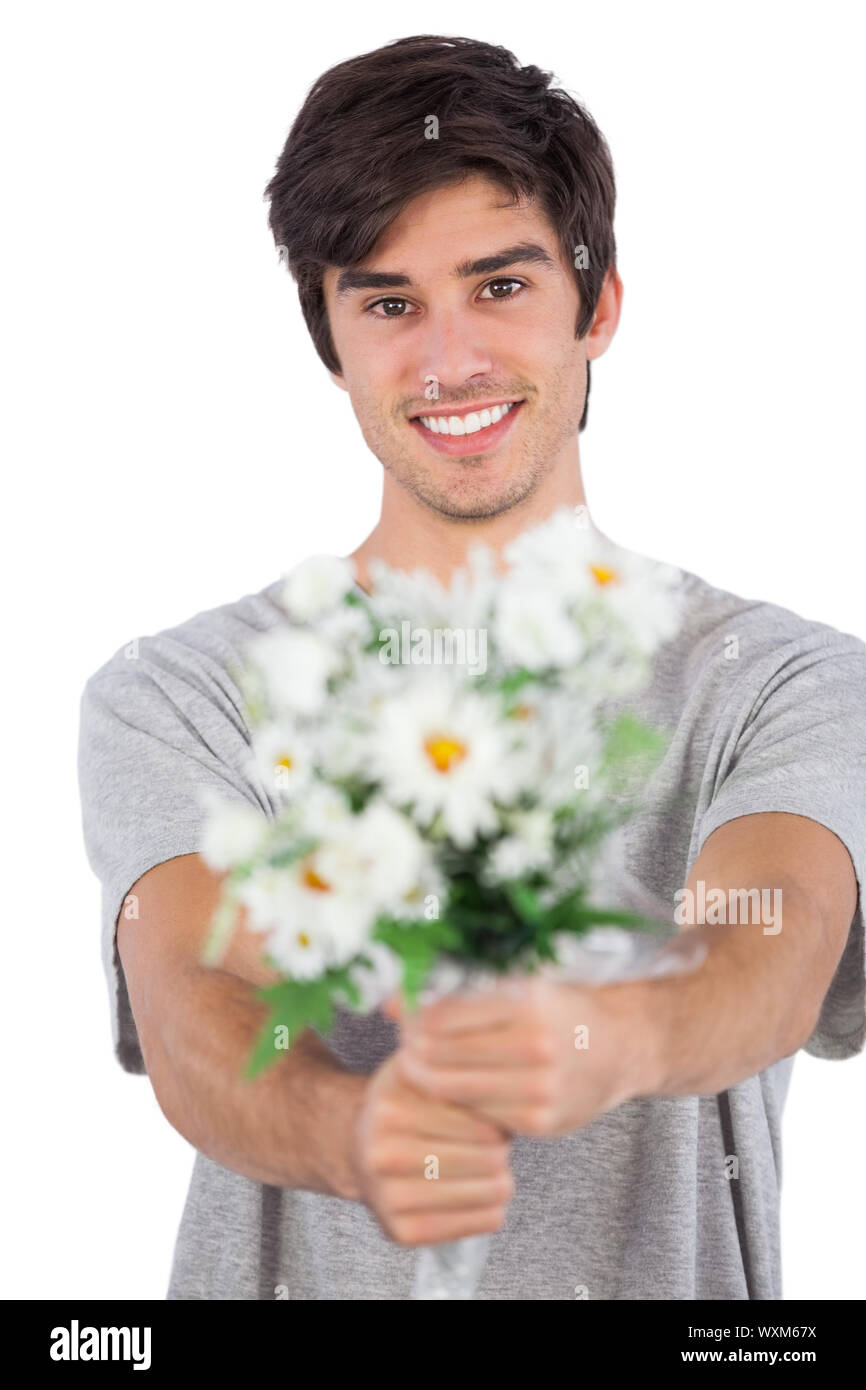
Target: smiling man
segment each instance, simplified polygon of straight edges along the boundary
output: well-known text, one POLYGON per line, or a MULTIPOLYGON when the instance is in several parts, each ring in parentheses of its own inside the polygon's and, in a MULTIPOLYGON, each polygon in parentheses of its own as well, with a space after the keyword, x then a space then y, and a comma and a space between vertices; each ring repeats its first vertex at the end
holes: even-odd
POLYGON ((552 502, 580 493, 576 440, 586 397, 587 358, 603 351, 615 329, 622 284, 612 270, 588 340, 574 335, 580 307, 579 292, 550 224, 537 206, 511 206, 485 176, 468 174, 458 184, 417 197, 384 233, 369 269, 326 270, 323 290, 332 329, 340 343, 342 371, 334 379, 348 391, 367 443, 386 468, 385 492, 388 502, 430 525, 431 519, 490 521, 525 503, 523 510, 503 523, 503 533, 525 525, 527 508, 545 516, 552 502), (454 248, 480 248, 455 265, 454 248), (414 274, 383 268, 395 261, 414 268, 414 274), (431 368, 419 379, 419 358, 431 368))
MULTIPOLYGON (((610 868, 609 899, 631 907, 645 893, 675 914, 683 902, 779 902, 771 932, 753 918, 676 920, 705 939, 706 962, 689 976, 594 988, 546 984, 441 1002, 408 1021, 395 1004, 364 1018, 344 1011, 327 1037, 308 1031, 283 1061, 250 1085, 240 1075, 263 1016, 250 988, 271 978, 245 920, 218 971, 204 967, 199 956, 221 881, 204 865, 201 792, 209 788, 276 815, 279 796, 253 765, 236 672, 249 639, 281 622, 281 581, 119 650, 88 680, 82 700, 79 766, 87 854, 103 885, 102 937, 118 1060, 131 1072, 147 1072, 165 1116, 198 1150, 169 1285, 169 1299, 408 1299, 419 1246, 495 1230, 479 1299, 770 1299, 782 1297, 779 1222, 781 1119, 794 1053, 841 1059, 861 1051, 866 1035, 862 890, 866 850, 866 646, 855 637, 767 603, 735 596, 682 572, 683 627, 656 655, 650 683, 630 707, 669 735, 664 758, 628 831, 624 859, 610 868)), ((268 189, 271 229, 294 278, 314 346, 337 386, 348 392, 365 444, 384 467, 381 518, 352 554, 358 585, 368 589, 373 560, 449 578, 479 539, 496 550, 561 507, 585 508, 578 437, 586 422, 591 367, 615 335, 622 297, 613 229, 615 189, 609 150, 589 114, 543 72, 484 42, 423 36, 403 40, 332 68, 315 84, 293 126, 268 189)))

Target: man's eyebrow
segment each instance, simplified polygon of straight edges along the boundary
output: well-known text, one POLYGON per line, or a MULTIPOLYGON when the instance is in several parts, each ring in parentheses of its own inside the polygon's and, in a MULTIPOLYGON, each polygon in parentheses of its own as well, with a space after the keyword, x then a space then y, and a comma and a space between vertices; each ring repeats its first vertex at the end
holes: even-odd
POLYGON ((556 263, 548 251, 537 243, 520 243, 490 256, 471 261, 465 261, 455 266, 455 274, 462 278, 466 278, 509 268, 514 265, 536 263, 552 269, 556 269, 556 263))
MULTIPOLYGON (((554 259, 544 247, 535 243, 520 243, 485 257, 461 262, 456 265, 453 272, 458 278, 470 278, 476 275, 504 270, 520 264, 538 264, 551 269, 557 268, 554 259)), ((340 273, 335 288, 336 301, 341 302, 357 291, 372 289, 413 288, 413 283, 409 276, 399 272, 371 271, 361 269, 347 268, 340 273)))

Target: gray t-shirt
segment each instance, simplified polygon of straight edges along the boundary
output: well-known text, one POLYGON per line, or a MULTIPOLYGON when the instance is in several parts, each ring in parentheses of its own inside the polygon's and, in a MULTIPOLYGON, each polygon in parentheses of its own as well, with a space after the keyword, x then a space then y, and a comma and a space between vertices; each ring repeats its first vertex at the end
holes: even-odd
MULTIPOLYGON (((851 854, 860 893, 847 944, 806 1051, 819 1058, 847 1058, 861 1051, 866 1037, 863 888, 866 865, 866 646, 861 640, 773 605, 736 596, 683 572, 686 614, 682 631, 655 656, 652 683, 629 705, 670 735, 669 746, 627 835, 627 871, 672 907, 706 838, 725 821, 755 812, 788 812, 812 818, 835 833, 851 854)), ((782 1297, 779 1219, 782 1111, 793 1063, 791 1056, 714 1097, 657 1097, 630 1101, 574 1133, 555 1139, 516 1138, 512 1149, 516 1189, 503 1231, 494 1236, 478 1299, 777 1299, 782 1297)), ((102 953, 109 986, 115 1053, 126 1071, 145 1070, 114 938, 123 899, 139 876, 161 861, 201 850, 202 818, 197 791, 208 786, 276 814, 266 786, 247 768, 249 737, 235 675, 249 639, 280 622, 279 579, 264 589, 121 648, 88 680, 82 696, 79 759, 84 836, 89 862, 102 883, 102 953)), ((175 1250, 168 1299, 407 1299, 410 1295, 417 1252, 389 1243, 366 1206, 335 1197, 259 1184, 197 1154, 175 1250)), ((346 1011, 327 1040, 342 1064, 367 1074, 396 1046, 396 1027, 378 1011, 364 1018, 346 1011)), ((610 884, 610 900, 629 905, 628 893, 610 884)))

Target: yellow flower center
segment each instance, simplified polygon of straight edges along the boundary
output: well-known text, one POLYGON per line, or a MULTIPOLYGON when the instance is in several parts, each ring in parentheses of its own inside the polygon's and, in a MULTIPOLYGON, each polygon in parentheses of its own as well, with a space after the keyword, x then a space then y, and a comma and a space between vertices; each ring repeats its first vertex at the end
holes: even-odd
POLYGON ((293 760, 287 753, 278 760, 277 766, 289 769, 293 766, 293 760))
POLYGON ((297 933, 297 944, 305 948, 309 947, 311 943, 311 939, 304 930, 297 933))
POLYGON ((605 585, 617 579, 617 574, 615 570, 601 566, 591 565, 590 569, 597 582, 601 585, 605 585))
POLYGON ((460 761, 466 756, 467 748, 461 741, 444 734, 437 734, 426 740, 424 748, 437 771, 442 772, 449 772, 452 766, 460 761))
POLYGON ((325 880, 321 878, 312 865, 311 861, 308 859, 302 867, 302 881, 306 887, 314 891, 330 891, 331 885, 325 880))

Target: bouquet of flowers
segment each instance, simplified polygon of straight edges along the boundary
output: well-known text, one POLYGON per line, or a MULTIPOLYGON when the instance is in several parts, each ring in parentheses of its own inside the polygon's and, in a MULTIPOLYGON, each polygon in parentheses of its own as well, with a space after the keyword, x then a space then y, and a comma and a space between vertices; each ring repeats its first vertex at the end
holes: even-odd
MULTIPOLYGON (((605 853, 665 748, 665 737, 624 711, 613 717, 605 706, 641 688, 658 645, 675 634, 680 621, 680 570, 615 548, 591 526, 583 509, 563 509, 507 546, 500 570, 492 552, 477 545, 447 588, 424 572, 407 573, 373 562, 370 594, 358 587, 349 560, 312 557, 286 576, 281 597, 287 621, 250 642, 240 678, 251 732, 251 769, 266 785, 276 814, 208 794, 204 858, 226 877, 205 953, 216 964, 243 907, 281 981, 259 992, 270 1010, 246 1069, 252 1077, 280 1057, 304 1028, 331 1029, 338 1006, 369 1012, 399 990, 409 1008, 456 987, 481 986, 508 971, 570 970, 580 978, 623 978, 625 971, 652 972, 671 923, 603 905, 605 853)), ((488 1239, 475 1237, 424 1251, 426 1273, 416 1297, 448 1297, 448 1263, 463 1291, 473 1280, 460 1266, 488 1239)))

